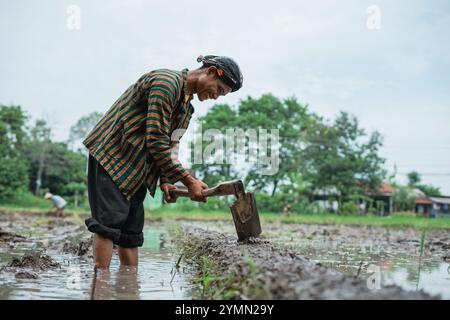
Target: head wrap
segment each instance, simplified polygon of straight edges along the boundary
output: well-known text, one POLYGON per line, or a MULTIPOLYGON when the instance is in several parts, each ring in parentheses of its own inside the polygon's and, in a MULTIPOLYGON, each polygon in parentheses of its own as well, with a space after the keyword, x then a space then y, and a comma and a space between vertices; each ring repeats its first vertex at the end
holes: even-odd
POLYGON ((243 77, 239 67, 235 61, 228 57, 211 55, 203 56, 202 55, 197 58, 197 62, 202 62, 204 67, 215 66, 217 69, 216 74, 224 83, 230 87, 232 92, 239 90, 242 86, 243 81, 243 77))

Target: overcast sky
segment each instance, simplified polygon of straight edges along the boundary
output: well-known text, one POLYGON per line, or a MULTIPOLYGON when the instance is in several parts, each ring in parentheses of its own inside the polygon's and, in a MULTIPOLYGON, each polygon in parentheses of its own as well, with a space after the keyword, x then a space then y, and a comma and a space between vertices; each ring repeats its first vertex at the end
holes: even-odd
MULTIPOLYGON (((20 104, 34 118, 44 118, 52 125, 56 140, 66 140, 70 127, 82 116, 94 111, 105 112, 122 92, 142 74, 156 68, 192 69, 198 66, 195 59, 200 54, 230 55, 239 63, 244 75, 244 87, 239 91, 229 95, 219 101, 234 104, 249 95, 256 97, 269 91, 280 97, 296 96, 300 102, 309 104, 311 110, 332 119, 342 109, 357 115, 366 131, 379 130, 386 141, 381 154, 387 158, 387 168, 391 171, 395 163, 398 167, 398 181, 405 182, 403 173, 416 169, 422 174, 424 182, 439 186, 444 193, 450 195, 450 48, 450 4, 449 0, 419 1, 226 1, 218 3, 210 1, 138 0, 117 1, 107 0, 85 1, 0 1, 0 104, 20 104), (80 9, 80 29, 71 23, 74 16, 66 12, 72 4, 80 9), (367 9, 376 4, 376 9, 367 9)), ((214 103, 194 101, 196 115, 204 114, 214 103)))

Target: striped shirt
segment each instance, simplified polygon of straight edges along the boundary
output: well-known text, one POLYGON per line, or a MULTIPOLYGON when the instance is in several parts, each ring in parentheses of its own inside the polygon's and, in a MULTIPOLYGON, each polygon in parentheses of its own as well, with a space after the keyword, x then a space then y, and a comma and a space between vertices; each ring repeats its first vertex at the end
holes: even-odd
POLYGON ((186 93, 187 77, 188 69, 177 71, 165 69, 159 69, 147 73, 142 76, 123 93, 87 136, 83 142, 91 154, 102 166, 106 170, 125 197, 129 200, 144 183, 153 197, 158 179, 161 176, 161 183, 168 182, 175 183, 191 173, 180 164, 173 151, 177 146, 183 132, 177 129, 187 129, 194 110, 190 100, 194 97, 186 93))

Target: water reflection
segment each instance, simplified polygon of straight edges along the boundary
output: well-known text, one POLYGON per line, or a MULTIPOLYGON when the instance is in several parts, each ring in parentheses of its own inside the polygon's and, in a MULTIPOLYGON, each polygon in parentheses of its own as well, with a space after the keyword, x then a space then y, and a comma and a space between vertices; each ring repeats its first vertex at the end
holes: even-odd
POLYGON ((109 270, 103 269, 98 269, 94 274, 94 278, 92 282, 91 293, 91 300, 109 300, 112 298, 111 293, 110 282, 110 278, 111 274, 109 270))
MULTIPOLYGON (((426 250, 419 267, 419 247, 420 239, 415 230, 403 230, 376 228, 363 228, 343 226, 293 225, 267 224, 264 229, 264 237, 277 246, 292 248, 313 261, 348 274, 355 276, 358 272, 359 266, 363 265, 358 276, 362 278, 370 276, 369 265, 379 268, 382 278, 382 285, 394 284, 413 291, 422 289, 429 294, 440 295, 445 299, 450 299, 450 261, 441 259, 437 254, 431 254, 426 250), (403 239, 390 239, 398 233, 402 233, 403 239), (395 245, 403 242, 409 242, 408 246, 395 245)), ((236 234, 231 223, 191 222, 196 226, 208 230, 224 232, 232 235, 236 234)), ((448 237, 443 231, 439 237, 444 238, 448 237)), ((430 242, 436 241, 430 238, 430 242)))
POLYGON ((120 266, 113 277, 111 276, 111 272, 107 270, 98 270, 96 275, 94 278, 91 289, 91 299, 96 300, 109 300, 113 299, 124 300, 140 300, 140 291, 141 287, 139 282, 138 271, 136 267, 124 266, 120 266))
MULTIPOLYGON (((46 253, 61 264, 61 269, 39 272, 39 279, 16 279, 14 272, 0 272, 0 299, 21 299, 25 300, 38 299, 94 299, 99 300, 124 299, 184 299, 189 298, 189 291, 193 286, 183 272, 178 272, 172 281, 172 270, 179 256, 176 252, 172 253, 171 242, 163 225, 157 226, 148 226, 144 229, 145 237, 145 242, 139 253, 139 268, 121 266, 116 251, 111 262, 110 271, 98 270, 97 275, 94 280, 92 258, 81 258, 68 254, 63 254, 59 251, 47 249, 46 253)), ((20 257, 25 249, 29 248, 30 242, 15 244, 13 253, 5 246, 0 246, 0 267, 10 262, 13 256, 20 257)), ((32 242, 42 240, 36 236, 32 242)))
POLYGON ((116 299, 123 300, 130 300, 128 299, 136 300, 140 299, 140 285, 137 271, 137 267, 121 266, 118 271, 116 276, 114 290, 116 294, 116 299))
POLYGON ((328 250, 324 248, 317 248, 298 246, 297 249, 314 261, 328 267, 330 267, 351 275, 355 275, 359 268, 361 261, 363 266, 361 274, 362 278, 370 276, 367 270, 370 270, 369 266, 376 266, 380 271, 382 278, 382 285, 396 284, 407 290, 415 291, 422 289, 429 294, 440 295, 445 299, 450 299, 450 279, 449 275, 450 266, 448 263, 440 261, 433 257, 423 258, 420 263, 417 255, 387 252, 381 253, 371 253, 361 250, 357 247, 347 246, 341 246, 339 250, 328 250))

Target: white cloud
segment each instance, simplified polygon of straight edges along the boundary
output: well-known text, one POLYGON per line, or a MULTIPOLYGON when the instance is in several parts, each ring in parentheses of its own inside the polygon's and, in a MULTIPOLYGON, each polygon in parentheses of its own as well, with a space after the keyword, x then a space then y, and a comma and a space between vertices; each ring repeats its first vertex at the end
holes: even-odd
MULTIPOLYGON (((74 2, 30 1, 2 2, 0 13, 0 37, 3 49, 0 54, 0 103, 18 102, 35 117, 52 116, 57 139, 67 139, 68 129, 80 117, 94 110, 105 111, 125 89, 143 73, 157 67, 184 68, 197 68, 196 57, 200 54, 226 54, 236 59, 244 71, 244 88, 220 101, 234 103, 248 95, 258 96, 269 91, 280 97, 295 95, 314 110, 328 117, 333 117, 341 108, 355 113, 369 130, 377 129, 384 133, 387 141, 396 141, 401 144, 431 141, 444 146, 450 138, 446 124, 449 118, 450 44, 447 40, 450 18, 448 1, 377 1, 382 13, 380 30, 370 31, 366 26, 368 1, 267 1, 231 1, 218 5, 205 0, 188 2, 135 0, 129 1, 75 1, 81 8, 81 31, 67 31, 65 7, 74 2)), ((406 152, 385 149, 389 161, 405 162, 406 152)), ((421 165, 432 163, 426 152, 418 151, 410 156, 421 165)), ((203 114, 213 103, 196 103, 196 114, 203 114)), ((439 183, 450 193, 450 184, 441 179, 439 183)))

